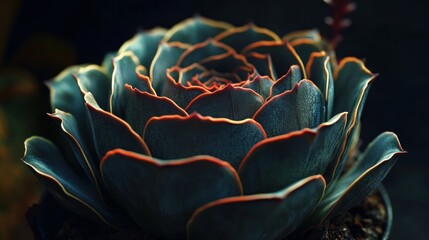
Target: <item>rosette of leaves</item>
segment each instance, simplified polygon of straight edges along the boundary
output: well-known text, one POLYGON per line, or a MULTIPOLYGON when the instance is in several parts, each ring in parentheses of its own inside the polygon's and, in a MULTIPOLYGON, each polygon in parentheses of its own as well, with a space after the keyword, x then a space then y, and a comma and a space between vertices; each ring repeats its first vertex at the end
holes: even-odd
POLYGON ((353 166, 344 173, 345 162, 356 146, 359 122, 366 96, 376 75, 370 72, 359 59, 348 57, 337 64, 316 31, 295 32, 281 38, 272 31, 250 24, 240 27, 200 17, 181 22, 169 30, 159 29, 139 33, 114 53, 108 54, 102 65, 71 66, 49 83, 53 113, 48 115, 57 122, 64 138, 55 143, 40 137, 32 137, 25 142, 26 150, 23 160, 58 201, 77 214, 120 229, 138 227, 157 237, 167 239, 282 239, 297 231, 303 231, 357 204, 378 186, 403 151, 395 134, 387 131, 378 136, 357 159, 353 166))

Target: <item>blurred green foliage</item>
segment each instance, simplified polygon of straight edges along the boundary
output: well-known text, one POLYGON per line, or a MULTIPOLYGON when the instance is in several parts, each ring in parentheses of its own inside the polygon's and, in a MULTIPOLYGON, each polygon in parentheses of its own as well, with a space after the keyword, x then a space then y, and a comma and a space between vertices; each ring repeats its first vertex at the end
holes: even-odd
POLYGON ((22 0, 1 0, 0 5, 0 180, 0 239, 5 240, 13 239, 22 240, 32 239, 33 235, 26 221, 25 215, 28 208, 38 201, 42 188, 26 166, 20 160, 24 152, 24 147, 23 143, 28 136, 39 134, 49 134, 49 129, 43 129, 46 116, 44 113, 49 109, 47 98, 47 92, 43 85, 43 81, 48 80, 40 77, 53 76, 67 66, 76 63, 76 52, 72 45, 49 32, 35 32, 26 34, 24 38, 20 40, 18 46, 11 53, 9 46, 13 44, 18 45, 10 37, 20 10, 22 0))

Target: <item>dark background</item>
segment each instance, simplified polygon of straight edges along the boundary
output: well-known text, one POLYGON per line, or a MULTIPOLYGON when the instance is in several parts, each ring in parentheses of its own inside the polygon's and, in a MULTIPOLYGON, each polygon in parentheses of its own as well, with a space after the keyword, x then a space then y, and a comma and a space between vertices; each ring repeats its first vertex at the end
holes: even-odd
MULTIPOLYGON (((428 148, 429 84, 429 5, 426 0, 396 0, 388 1, 378 0, 356 1, 358 8, 348 16, 352 21, 352 25, 343 31, 344 39, 337 48, 338 57, 353 56, 365 59, 367 67, 372 71, 381 74, 372 86, 362 118, 362 138, 364 146, 378 134, 387 130, 397 133, 405 150, 410 152, 400 159, 386 178, 384 183, 391 196, 394 212, 394 224, 391 239, 429 239, 429 221, 426 217, 429 213, 429 157, 425 154, 428 148)), ((196 14, 240 25, 252 21, 258 25, 269 28, 282 35, 293 30, 318 28, 325 36, 329 31, 323 19, 330 14, 330 9, 323 1, 315 0, 288 1, 284 0, 268 1, 220 0, 211 3, 192 0, 161 1, 101 0, 96 1, 78 0, 21 0, 16 3, 11 0, 7 6, 15 14, 9 19, 10 28, 2 38, 6 39, 1 60, 3 66, 19 66, 31 72, 39 81, 43 103, 43 111, 49 111, 47 100, 48 93, 42 82, 53 77, 67 65, 79 63, 100 63, 105 53, 119 48, 122 43, 133 36, 137 30, 161 26, 169 28, 179 21, 196 14)), ((42 126, 48 121, 43 113, 42 126)), ((46 130, 40 130, 40 134, 46 135, 46 130)))

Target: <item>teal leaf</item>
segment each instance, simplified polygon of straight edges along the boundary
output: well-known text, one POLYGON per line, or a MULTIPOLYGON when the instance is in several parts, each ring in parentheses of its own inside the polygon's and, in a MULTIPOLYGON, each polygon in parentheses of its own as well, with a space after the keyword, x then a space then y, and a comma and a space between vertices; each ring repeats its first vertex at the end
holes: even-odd
POLYGON ((313 128, 318 126, 325 119, 324 99, 319 89, 310 80, 302 80, 291 90, 283 93, 272 98, 261 107, 256 113, 253 118, 262 125, 268 136, 269 137, 277 136, 306 128, 313 128))
POLYGON ((208 38, 212 38, 218 34, 234 26, 227 23, 213 20, 199 16, 196 17, 185 20, 179 23, 169 30, 166 34, 164 38, 164 42, 180 42, 192 45, 202 42, 208 39, 208 38))
POLYGON ((124 216, 104 206, 103 201, 95 188, 87 178, 82 178, 74 169, 69 166, 56 146, 52 142, 41 137, 31 137, 25 141, 25 153, 22 160, 38 178, 58 201, 71 211, 84 217, 116 227, 124 227, 130 224, 129 220, 124 216))
POLYGON ((290 233, 296 229, 299 225, 311 212, 324 193, 325 183, 322 176, 317 175, 305 178, 277 192, 271 193, 253 195, 225 198, 206 204, 195 211, 187 226, 188 236, 189 240, 210 239, 241 240, 278 239, 285 239, 290 233))
POLYGON ((214 39, 221 42, 226 44, 234 49, 238 52, 242 51, 245 47, 255 42, 262 41, 281 41, 280 37, 269 29, 259 27, 252 23, 239 27, 231 28, 221 33, 214 37, 214 39))
POLYGON ((321 41, 321 37, 319 31, 316 29, 312 29, 310 30, 306 30, 294 31, 285 35, 286 36, 282 37, 290 42, 293 42, 299 40, 310 40, 314 41, 319 42, 321 41))
POLYGON ((88 92, 91 92, 96 100, 100 105, 101 108, 107 110, 109 109, 110 95, 111 82, 111 78, 107 74, 103 68, 97 65, 91 65, 84 67, 80 68, 77 73, 73 76, 75 77, 82 93, 85 94, 88 92))
POLYGON ((254 144, 266 138, 265 133, 260 125, 253 120, 249 119, 241 121, 233 121, 228 119, 220 118, 203 117, 197 114, 192 114, 188 117, 174 116, 167 116, 151 118, 146 125, 144 138, 153 156, 158 158, 165 159, 183 158, 203 154, 214 156, 228 162, 234 167, 238 167, 238 164, 254 144))
POLYGON ((149 31, 139 32, 132 38, 123 44, 117 53, 120 54, 129 51, 133 52, 133 53, 138 59, 140 64, 144 66, 149 69, 152 61, 156 53, 159 44, 163 38, 167 30, 162 28, 156 28, 149 31))
POLYGON ((112 78, 112 85, 110 103, 110 112, 122 118, 123 114, 124 102, 123 103, 124 95, 124 87, 126 83, 142 91, 151 91, 152 88, 149 83, 147 79, 138 77, 142 74, 137 74, 137 71, 141 71, 141 67, 138 68, 139 64, 139 60, 137 58, 132 52, 128 51, 121 54, 114 58, 113 62, 114 68, 112 78))
POLYGON ((169 43, 162 42, 159 46, 156 54, 152 62, 150 69, 150 78, 152 81, 152 86, 156 91, 157 93, 161 93, 163 91, 164 85, 168 80, 167 75, 167 69, 171 68, 175 66, 180 57, 186 50, 189 46, 185 44, 177 42, 169 43))
POLYGON ((98 157, 100 159, 109 151, 113 149, 120 148, 144 154, 151 155, 146 144, 138 134, 134 132, 129 124, 120 118, 108 112, 101 109, 96 102, 90 92, 85 95, 86 106, 89 112, 93 125, 92 131, 98 157))
MULTIPOLYGON (((288 42, 280 41, 261 41, 249 45, 244 49, 242 51, 243 55, 251 52, 255 52, 261 54, 270 54, 277 76, 282 76, 288 72, 291 65, 296 65, 300 66, 303 71, 304 66, 300 58, 293 48, 288 42)), ((305 79, 305 72, 302 73, 305 79)))
POLYGON ((181 55, 176 64, 177 66, 184 67, 192 65, 193 63, 197 63, 204 59, 212 56, 221 55, 230 52, 234 52, 234 50, 224 44, 218 42, 212 39, 207 39, 206 41, 196 44, 190 47, 181 55))
POLYGON ((208 70, 213 70, 219 73, 231 73, 233 72, 239 74, 240 81, 248 79, 248 75, 252 73, 253 67, 247 62, 246 58, 241 55, 237 54, 234 52, 227 52, 229 53, 209 57, 204 59, 199 62, 199 64, 208 70), (240 74, 240 70, 242 73, 240 74))
POLYGON ((89 143, 90 135, 90 127, 89 121, 85 107, 84 102, 83 96, 78 85, 76 80, 73 76, 74 73, 75 75, 82 66, 73 66, 69 67, 56 76, 53 80, 48 82, 47 84, 50 90, 50 99, 52 110, 59 109, 66 112, 73 114, 74 118, 79 119, 78 126, 84 136, 83 137, 85 142, 89 143))
POLYGON ((101 195, 101 190, 99 184, 101 179, 100 174, 98 169, 99 161, 98 159, 94 158, 87 145, 83 142, 81 133, 78 127, 76 119, 70 114, 57 109, 56 109, 54 114, 50 114, 48 115, 58 123, 63 131, 66 138, 71 149, 74 154, 75 159, 80 167, 79 170, 83 171, 86 175, 86 176, 97 190, 98 190, 101 195))
POLYGON ((303 79, 302 71, 298 65, 292 65, 286 74, 281 77, 275 81, 275 82, 271 88, 270 93, 270 97, 273 97, 280 94, 292 89, 295 85, 296 84, 303 79))
POLYGON ((301 58, 304 64, 307 65, 309 60, 312 53, 321 51, 325 48, 323 46, 324 44, 320 35, 319 31, 314 29, 315 30, 308 30, 298 31, 292 32, 284 36, 283 39, 286 39, 294 48, 298 54, 301 58))
POLYGON ((255 113, 262 105, 264 101, 263 98, 252 90, 241 87, 235 87, 229 84, 221 89, 213 92, 202 94, 192 100, 185 110, 189 113, 196 112, 204 116, 209 116, 217 118, 227 118, 233 120, 241 120, 252 117, 255 113))
POLYGON ((331 217, 342 211, 346 211, 360 202, 378 186, 390 170, 395 163, 399 156, 405 153, 401 146, 397 137, 393 132, 386 132, 381 134, 369 144, 365 151, 359 158, 353 167, 345 174, 333 185, 331 185, 327 191, 328 193, 322 200, 315 211, 313 215, 310 219, 317 224, 326 218, 331 217))
POLYGON ((267 76, 274 80, 277 79, 277 76, 270 54, 263 54, 252 52, 250 52, 245 55, 248 62, 252 64, 256 69, 257 72, 262 76, 267 76))
POLYGON ((241 163, 239 168, 239 172, 243 185, 245 195, 278 191, 298 180, 304 177, 318 173, 315 169, 315 165, 308 156, 317 134, 309 129, 293 132, 292 133, 266 139, 256 144, 248 153, 241 163))
POLYGON ((186 116, 188 115, 185 110, 184 110, 171 100, 165 97, 159 97, 152 94, 146 92, 142 92, 135 88, 129 85, 126 85, 125 88, 124 100, 125 104, 124 115, 124 120, 132 127, 135 132, 139 134, 143 134, 144 128, 147 122, 150 118, 155 116, 172 115, 177 115, 186 116))
POLYGON ((109 75, 107 76, 111 77, 113 73, 113 60, 114 58, 117 54, 117 52, 110 52, 106 54, 101 64, 102 68, 106 70, 104 71, 109 75))
POLYGON ((166 82, 164 83, 161 95, 169 98, 182 108, 186 108, 189 103, 199 95, 209 91, 200 86, 187 86, 183 85, 179 82, 182 73, 180 68, 176 67, 173 67, 166 72, 167 78, 166 82))
POLYGON ((186 223, 196 209, 204 204, 215 200, 242 194, 241 183, 235 170, 227 163, 209 156, 195 156, 187 159, 161 160, 150 157, 119 149, 108 152, 101 162, 101 170, 107 187, 118 202, 129 212, 140 227, 154 235, 169 239, 181 239, 185 237, 186 223))
POLYGON ((291 45, 299 56, 304 64, 305 65, 307 65, 309 60, 312 53, 317 52, 323 51, 322 47, 320 46, 320 42, 317 42, 313 40, 305 39, 298 39, 300 40, 295 40, 290 42, 291 45))
POLYGON ((199 76, 205 72, 207 72, 207 68, 206 70, 204 67, 197 63, 195 63, 184 68, 175 68, 176 69, 177 69, 179 75, 177 81, 181 84, 185 86, 187 86, 190 82, 192 85, 193 81, 193 78, 199 76))
POLYGON ((327 118, 330 118, 332 116, 334 101, 334 83, 331 63, 330 62, 330 57, 324 52, 314 52, 310 55, 310 59, 306 67, 307 69, 307 76, 321 91, 324 97, 325 101, 325 107, 327 111, 327 118))
POLYGON ((251 80, 248 80, 244 85, 243 83, 242 87, 251 89, 260 95, 264 100, 267 99, 270 94, 270 92, 271 88, 274 83, 274 81, 268 77, 266 76, 257 75, 256 77, 251 80))
POLYGON ((279 190, 292 183, 302 178, 310 175, 323 174, 329 166, 336 162, 340 152, 345 134, 346 114, 345 112, 334 117, 327 122, 323 123, 313 130, 306 129, 288 134, 266 139, 256 144, 248 153, 241 163, 239 170, 240 177, 242 181, 245 194, 252 194, 270 192, 279 190))
POLYGON ((342 157, 337 166, 335 172, 335 179, 341 174, 357 127, 356 126, 360 119, 365 101, 371 85, 378 74, 373 74, 366 68, 361 60, 349 56, 341 61, 335 73, 334 72, 335 86, 334 93, 335 93, 333 114, 345 111, 349 113, 347 123, 347 137, 344 151, 343 152, 342 157))

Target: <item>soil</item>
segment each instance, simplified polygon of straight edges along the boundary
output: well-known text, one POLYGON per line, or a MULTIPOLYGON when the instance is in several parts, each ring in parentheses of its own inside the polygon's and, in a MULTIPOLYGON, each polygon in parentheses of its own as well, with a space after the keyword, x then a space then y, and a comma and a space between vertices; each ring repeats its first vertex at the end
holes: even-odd
POLYGON ((382 239, 384 231, 386 227, 387 217, 387 212, 381 196, 378 191, 367 197, 363 202, 348 211, 337 216, 327 221, 318 228, 313 230, 300 239, 303 240, 333 240, 331 239, 340 240, 371 240, 382 239))
MULTIPOLYGON (((386 208, 379 193, 375 192, 366 198, 361 204, 342 214, 329 220, 318 228, 311 231, 301 238, 303 240, 333 240, 369 240, 382 239, 383 234, 385 227, 387 216, 386 208)), ((147 233, 139 230, 122 232, 105 226, 96 226, 92 223, 78 218, 70 218, 64 223, 55 240, 117 240, 121 239, 138 240, 157 240, 147 233)))

